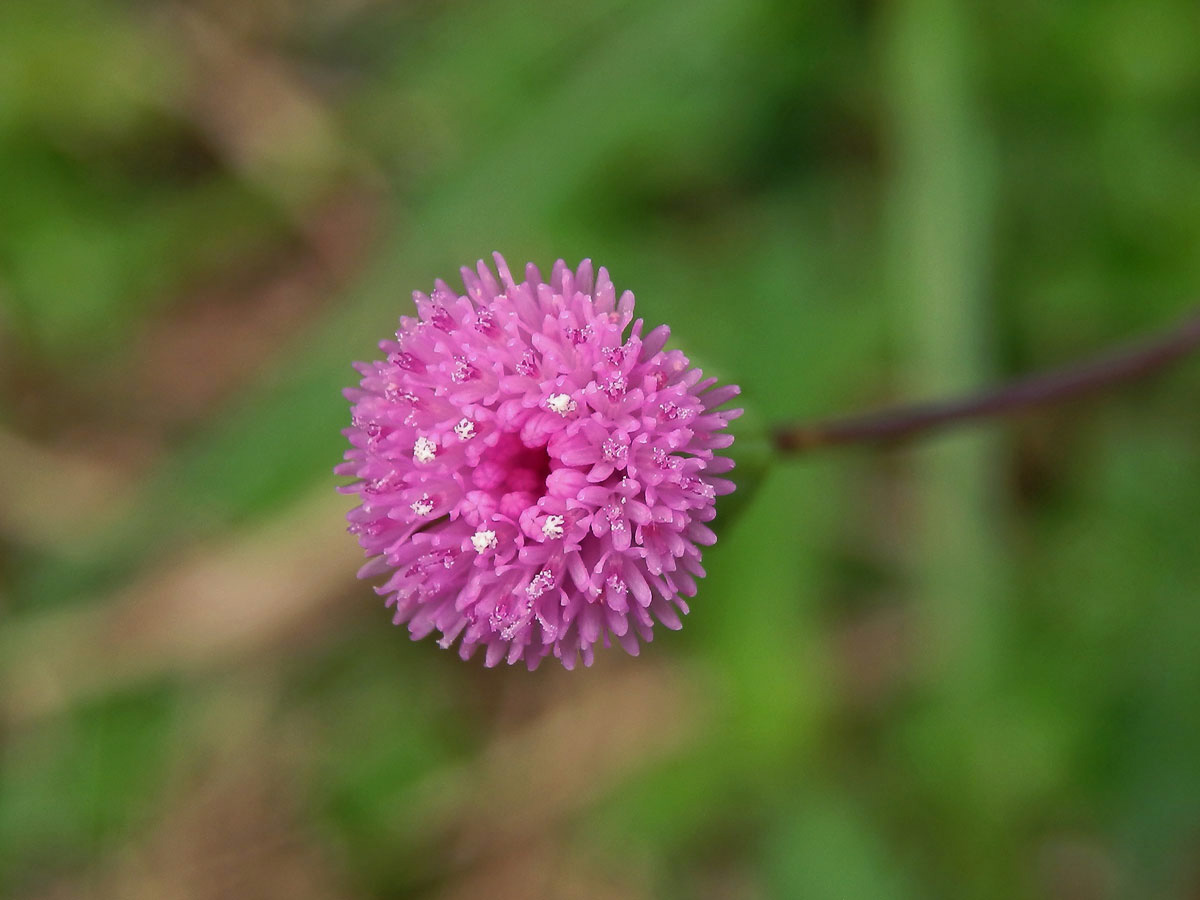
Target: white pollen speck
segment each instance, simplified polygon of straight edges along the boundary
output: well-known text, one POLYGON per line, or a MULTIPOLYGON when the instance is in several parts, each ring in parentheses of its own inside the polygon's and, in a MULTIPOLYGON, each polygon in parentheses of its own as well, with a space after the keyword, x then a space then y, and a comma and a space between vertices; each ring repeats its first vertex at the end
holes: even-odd
POLYGON ((469 419, 464 417, 455 425, 454 430, 459 439, 463 441, 469 440, 475 436, 475 424, 469 419))
POLYGON ((561 538, 563 536, 564 516, 560 515, 548 515, 542 528, 544 535, 553 539, 561 538))
POLYGON ((471 539, 474 547, 477 553, 482 553, 488 550, 496 549, 498 543, 496 535, 493 530, 480 530, 473 535, 471 539))
POLYGON ((577 404, 568 394, 562 393, 557 393, 549 396, 546 401, 547 407, 553 412, 565 417, 568 413, 572 412, 577 408, 577 404))
POLYGON ((410 507, 415 514, 419 516, 427 516, 432 512, 434 505, 428 494, 423 494, 422 497, 412 503, 410 507))
POLYGON ((531 600, 536 599, 554 586, 554 577, 552 572, 548 569, 542 569, 531 581, 526 590, 526 594, 531 600))
POLYGON ((414 458, 417 462, 426 463, 431 461, 435 458, 437 449, 436 445, 430 438, 423 436, 419 436, 415 441, 413 454, 414 458))

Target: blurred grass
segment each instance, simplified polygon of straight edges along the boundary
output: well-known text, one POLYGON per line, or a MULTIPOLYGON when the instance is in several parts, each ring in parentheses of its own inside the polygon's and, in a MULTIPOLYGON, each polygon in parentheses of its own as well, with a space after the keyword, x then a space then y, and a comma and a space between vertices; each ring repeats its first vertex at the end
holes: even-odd
POLYGON ((484 672, 389 628, 372 592, 356 582, 329 470, 341 452, 350 359, 369 357, 417 289, 498 248, 512 261, 594 258, 706 369, 745 388, 738 452, 747 464, 767 423, 949 392, 1069 358, 1184 310, 1200 280, 1200 24, 1184 1, 1041 4, 696 2, 356 2, 163 5, 7 0, 0 10, 0 428, 21 440, 0 444, 13 509, 0 517, 0 894, 13 897, 476 896, 701 897, 1192 897, 1200 885, 1200 561, 1196 553, 1197 367, 1088 405, 889 454, 850 453, 775 466, 726 505, 687 628, 662 635, 634 662, 608 654, 589 672, 484 672), (71 485, 19 475, 68 464, 128 488, 81 514, 71 485))

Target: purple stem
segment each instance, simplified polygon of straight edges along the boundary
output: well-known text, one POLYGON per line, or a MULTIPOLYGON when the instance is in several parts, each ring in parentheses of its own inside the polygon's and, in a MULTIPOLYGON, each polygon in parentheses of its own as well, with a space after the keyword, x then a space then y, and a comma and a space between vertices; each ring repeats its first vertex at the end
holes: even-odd
POLYGON ((1187 356, 1200 346, 1200 311, 1168 331, 1105 351, 1097 356, 961 398, 899 407, 812 423, 779 426, 771 433, 775 448, 786 455, 820 448, 852 444, 898 442, 954 425, 1006 415, 1062 401, 1150 375, 1187 356))

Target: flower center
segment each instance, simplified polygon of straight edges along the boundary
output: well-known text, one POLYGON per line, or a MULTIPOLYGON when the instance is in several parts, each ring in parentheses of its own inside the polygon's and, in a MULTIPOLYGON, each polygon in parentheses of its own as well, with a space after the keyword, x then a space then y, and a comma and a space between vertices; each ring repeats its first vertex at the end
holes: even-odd
POLYGON ((472 473, 472 481, 476 488, 487 491, 497 496, 515 492, 530 493, 536 498, 545 493, 546 481, 551 471, 551 460, 545 446, 527 447, 514 432, 502 435, 496 445, 486 451, 472 473))

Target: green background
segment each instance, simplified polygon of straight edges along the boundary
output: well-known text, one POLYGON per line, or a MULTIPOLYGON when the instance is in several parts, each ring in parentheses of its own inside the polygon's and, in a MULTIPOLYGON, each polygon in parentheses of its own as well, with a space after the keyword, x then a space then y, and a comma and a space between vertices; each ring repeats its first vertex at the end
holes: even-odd
POLYGON ((1200 891, 1200 437, 1198 365, 1085 402, 892 450, 832 450, 754 470, 768 425, 958 392, 1072 359, 1182 316, 1200 289, 1200 21, 1192 0, 794 2, 759 0, 117 2, 113 0, 2 0, 0 29, 0 895, 17 898, 964 898, 1194 898, 1200 891), (702 587, 681 633, 662 630, 638 660, 610 650, 588 671, 484 669, 393 629, 379 599, 353 576, 359 557, 333 486, 349 412, 339 393, 422 288, 495 249, 515 264, 592 257, 708 372, 742 384, 747 415, 736 423, 742 490, 724 502, 702 587))

